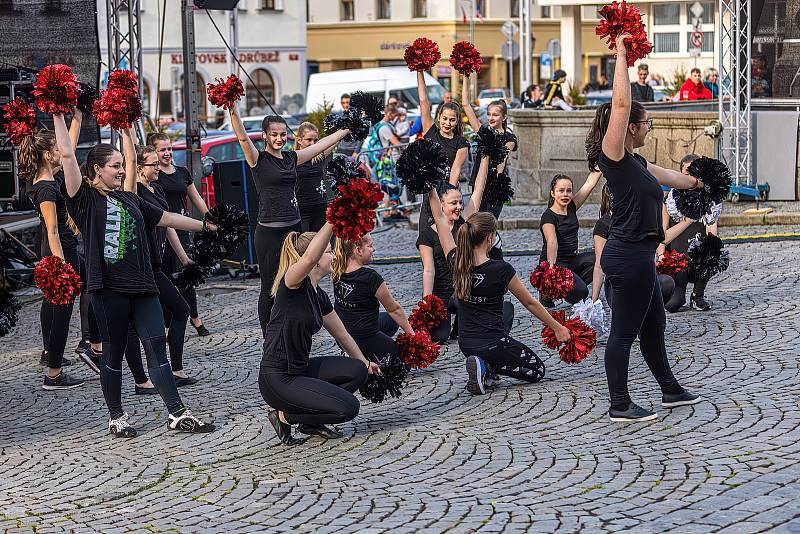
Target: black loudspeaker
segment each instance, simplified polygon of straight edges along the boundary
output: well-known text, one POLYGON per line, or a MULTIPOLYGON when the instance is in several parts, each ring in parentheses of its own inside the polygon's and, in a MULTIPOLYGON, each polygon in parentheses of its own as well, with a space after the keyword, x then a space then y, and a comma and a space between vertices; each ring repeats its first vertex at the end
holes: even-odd
POLYGON ((194 4, 197 8, 202 9, 227 10, 232 10, 236 7, 240 0, 194 0, 194 4))
POLYGON ((16 160, 16 154, 13 146, 9 143, 5 143, 0 148, 0 200, 5 201, 18 199, 19 186, 16 169, 17 165, 16 160))
POLYGON ((230 259, 247 262, 250 266, 257 263, 254 244, 254 234, 257 223, 258 209, 258 198, 253 181, 252 174, 245 160, 214 163, 213 168, 213 178, 215 202, 219 204, 231 204, 246 212, 249 218, 250 228, 248 239, 236 252, 230 259))

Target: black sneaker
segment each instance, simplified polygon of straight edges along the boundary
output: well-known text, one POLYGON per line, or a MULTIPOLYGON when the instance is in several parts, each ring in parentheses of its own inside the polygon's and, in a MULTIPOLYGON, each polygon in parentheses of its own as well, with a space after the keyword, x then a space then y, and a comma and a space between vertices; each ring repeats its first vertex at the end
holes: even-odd
MULTIPOLYGON (((43 367, 48 367, 49 363, 48 353, 46 351, 42 351, 40 358, 40 365, 45 366, 43 367)), ((73 362, 65 357, 62 357, 62 367, 66 367, 71 365, 73 362)))
POLYGON ((56 390, 62 390, 71 389, 83 385, 85 381, 71 377, 62 371, 55 378, 51 378, 45 373, 44 382, 42 388, 49 391, 56 390))
POLYGON ((672 408, 696 404, 704 400, 700 395, 691 393, 685 390, 682 394, 662 394, 662 407, 667 408, 672 408))
POLYGON ((193 377, 179 377, 174 375, 175 382, 177 387, 181 387, 196 384, 199 380, 193 377))
POLYGON ((321 437, 325 439, 338 439, 343 437, 343 434, 339 431, 324 425, 300 424, 297 429, 301 433, 308 435, 312 435, 321 437))
POLYGON ((484 381, 486 373, 486 368, 485 364, 481 358, 477 356, 469 356, 466 361, 466 366, 468 374, 468 381, 466 386, 466 390, 473 395, 481 395, 486 393, 484 381))
POLYGON ((78 344, 75 350, 75 353, 79 355, 84 351, 88 351, 91 347, 91 346, 89 342, 85 340, 81 340, 78 344))
POLYGON ((168 428, 171 430, 176 430, 189 433, 208 433, 215 430, 215 425, 209 423, 205 423, 198 418, 192 415, 191 410, 185 409, 180 415, 174 415, 170 414, 169 417, 168 428))
POLYGON ((135 384, 135 395, 158 395, 159 393, 156 387, 141 387, 135 384))
POLYGON ((124 413, 116 419, 109 419, 108 427, 111 434, 117 437, 130 438, 136 437, 137 433, 134 427, 131 426, 128 422, 129 414, 124 413))
POLYGON ((88 346, 85 350, 81 350, 78 354, 80 359, 84 363, 96 374, 100 375, 100 369, 101 353, 96 353, 92 347, 88 346))
POLYGON ((690 298, 690 308, 695 308, 701 311, 705 311, 710 310, 712 306, 709 302, 704 299, 704 296, 692 294, 690 298))
POLYGON ((206 328, 204 324, 199 325, 201 326, 195 326, 190 320, 190 322, 196 331, 198 336, 202 337, 207 336, 211 334, 209 330, 206 328))
POLYGON ((610 407, 609 412, 610 420, 617 422, 642 422, 654 420, 658 417, 657 413, 645 409, 631 402, 627 410, 616 410, 610 407))

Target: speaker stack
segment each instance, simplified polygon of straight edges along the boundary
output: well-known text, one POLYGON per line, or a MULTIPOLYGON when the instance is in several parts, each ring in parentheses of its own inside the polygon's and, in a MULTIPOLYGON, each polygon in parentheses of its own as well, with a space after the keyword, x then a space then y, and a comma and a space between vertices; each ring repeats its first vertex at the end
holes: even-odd
POLYGON ((238 261, 244 261, 249 265, 257 264, 253 239, 258 218, 258 198, 251 173, 246 160, 213 163, 213 180, 216 204, 222 203, 234 205, 248 214, 250 226, 248 238, 230 259, 238 261))

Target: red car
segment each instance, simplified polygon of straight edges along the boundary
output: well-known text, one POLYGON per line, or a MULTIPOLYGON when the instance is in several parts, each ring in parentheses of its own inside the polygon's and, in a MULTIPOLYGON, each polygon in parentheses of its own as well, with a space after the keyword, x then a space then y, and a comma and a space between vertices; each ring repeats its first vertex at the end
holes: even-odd
MULTIPOLYGON (((235 134, 218 135, 201 139, 201 159, 209 158, 213 163, 225 161, 236 161, 244 159, 244 155, 235 134)), ((215 206, 215 199, 213 175, 201 178, 201 194, 210 209, 215 206)), ((187 156, 185 140, 173 142, 173 160, 175 165, 186 167, 187 156)), ((261 132, 252 132, 248 135, 259 151, 264 149, 264 143, 261 132)), ((292 150, 294 145, 294 136, 290 133, 284 150, 292 150)))

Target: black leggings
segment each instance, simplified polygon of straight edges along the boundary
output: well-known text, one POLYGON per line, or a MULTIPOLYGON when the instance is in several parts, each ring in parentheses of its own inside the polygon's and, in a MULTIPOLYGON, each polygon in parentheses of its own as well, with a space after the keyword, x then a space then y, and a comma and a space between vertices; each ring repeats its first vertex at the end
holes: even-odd
MULTIPOLYGON (((662 301, 666 303, 673 295, 676 286, 675 282, 671 276, 663 274, 658 274, 657 278, 660 291, 662 297, 662 301)), ((604 291, 608 305, 611 307, 613 299, 611 285, 607 279, 604 284, 604 291)), ((665 304, 665 308, 668 308, 667 304, 665 304)))
POLYGON ((399 328, 397 324, 387 312, 379 312, 379 331, 371 336, 353 336, 355 341, 359 348, 367 359, 373 358, 379 360, 386 357, 387 354, 395 355, 399 355, 399 348, 393 337, 399 328))
MULTIPOLYGON (((44 350, 47 351, 48 367, 52 369, 62 368, 64 354, 69 334, 69 329, 74 303, 63 305, 54 305, 43 298, 40 311, 40 323, 44 350)), ((64 248, 63 252, 65 261, 71 265, 78 274, 84 271, 81 265, 82 261, 76 249, 64 248)), ((88 323, 93 317, 87 308, 86 325, 88 331, 89 327, 88 323)), ((96 333, 97 327, 95 320, 93 325, 96 333)), ((84 326, 84 317, 82 313, 82 326, 84 326)), ((97 335, 93 340, 97 341, 97 335)), ((83 300, 83 293, 80 298, 83 300)))
MULTIPOLYGON (((189 307, 176 287, 163 271, 154 269, 154 278, 159 292, 158 299, 161 306, 164 322, 168 329, 167 340, 172 371, 183 371, 183 362, 182 358, 185 338, 185 332, 189 315, 189 307)), ((130 329, 125 356, 130 366, 132 361, 137 360, 141 363, 141 355, 139 349, 139 340, 134 331, 130 329)), ((142 375, 133 374, 139 384, 142 375)))
POLYGON ((326 214, 327 204, 315 204, 306 206, 300 205, 299 208, 301 219, 301 227, 303 232, 318 232, 326 222, 326 214))
POLYGON ((545 375, 545 368, 544 364, 534 351, 519 341, 508 336, 483 346, 460 343, 460 348, 465 356, 479 356, 489 365, 493 373, 510 377, 533 383, 541 380, 545 375))
POLYGON ((280 227, 268 227, 260 224, 256 225, 254 239, 257 259, 259 267, 260 279, 261 284, 258 305, 258 315, 263 336, 265 334, 274 299, 271 293, 272 286, 278 269, 281 249, 284 241, 290 231, 301 231, 302 225, 298 222, 290 226, 280 227))
POLYGON ((336 356, 310 358, 305 371, 302 375, 294 375, 276 372, 260 372, 259 377, 259 388, 262 396, 267 404, 276 410, 283 411, 287 422, 294 424, 302 423, 319 425, 345 422, 353 419, 358 415, 360 404, 358 400, 353 394, 367 380, 367 368, 361 361, 346 357, 336 356))
MULTIPOLYGON (((430 331, 431 337, 434 342, 440 344, 447 341, 451 331, 451 317, 454 317, 452 328, 452 332, 459 334, 458 326, 457 305, 455 297, 450 297, 448 304, 448 318, 441 323, 436 327, 430 331)), ((505 333, 507 336, 513 326, 514 312, 514 305, 509 301, 504 301, 503 306, 502 317, 505 333)))
POLYGON ((121 397, 122 371, 121 367, 128 339, 128 325, 132 324, 144 347, 150 378, 157 389, 170 413, 178 413, 184 410, 166 354, 166 339, 162 311, 156 295, 128 294, 105 289, 90 294, 100 330, 103 344, 103 353, 100 369, 101 384, 104 396, 112 420, 124 414, 121 397))
POLYGON ((707 285, 709 280, 706 278, 701 278, 697 277, 695 269, 690 266, 688 270, 678 273, 674 281, 674 290, 670 298, 665 299, 665 307, 669 312, 674 313, 681 309, 686 303, 686 291, 689 283, 694 283, 693 294, 697 296, 703 297, 707 285))
POLYGON ((654 255, 658 242, 656 238, 636 243, 627 243, 611 238, 605 246, 601 258, 601 266, 613 290, 611 328, 605 351, 605 365, 612 409, 626 410, 631 402, 628 390, 628 371, 631 346, 638 335, 640 341, 640 349, 649 368, 661 387, 663 393, 680 394, 683 390, 671 371, 665 347, 664 333, 666 321, 664 307, 655 269, 654 255))
POLYGON ((568 295, 564 298, 569 304, 574 304, 585 299, 589 296, 589 292, 587 284, 592 280, 595 257, 594 250, 578 253, 568 262, 557 262, 557 265, 568 268, 573 272, 574 286, 568 295))

